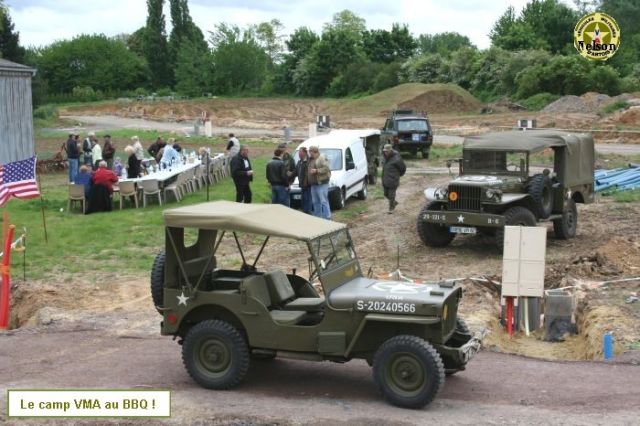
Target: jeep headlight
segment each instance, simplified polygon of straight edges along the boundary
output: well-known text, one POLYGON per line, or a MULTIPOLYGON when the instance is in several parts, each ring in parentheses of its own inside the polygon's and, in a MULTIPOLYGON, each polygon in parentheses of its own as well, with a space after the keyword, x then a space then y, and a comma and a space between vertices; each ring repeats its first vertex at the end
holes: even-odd
POLYGON ((435 195, 436 199, 441 200, 446 200, 448 195, 448 189, 446 188, 437 188, 435 191, 435 195))
POLYGON ((500 190, 496 189, 490 189, 492 188, 485 190, 485 194, 487 199, 499 202, 501 199, 502 193, 500 190))

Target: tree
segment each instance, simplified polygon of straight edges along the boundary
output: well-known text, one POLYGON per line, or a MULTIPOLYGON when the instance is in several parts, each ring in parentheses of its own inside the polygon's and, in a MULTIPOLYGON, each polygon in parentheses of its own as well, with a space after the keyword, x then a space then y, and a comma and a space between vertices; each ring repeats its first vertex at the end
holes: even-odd
POLYGON ((490 35, 493 45, 507 50, 542 49, 555 53, 570 52, 573 47, 573 29, 579 17, 576 12, 558 0, 532 0, 525 5, 519 16, 516 16, 515 10, 511 5, 507 10, 498 20, 492 29, 490 35))
POLYGON ((417 44, 419 49, 422 54, 431 54, 436 53, 445 57, 449 57, 456 51, 463 48, 475 48, 468 37, 455 32, 446 32, 430 35, 426 34, 422 34, 418 37, 417 44))
POLYGON ((182 43, 180 49, 177 54, 176 60, 175 75, 176 83, 175 87, 176 91, 184 95, 191 96, 199 96, 204 92, 209 90, 211 83, 211 77, 213 70, 212 58, 209 52, 202 53, 201 48, 198 44, 188 40, 182 43))
POLYGON ((312 48, 319 40, 318 35, 306 27, 298 27, 285 42, 288 52, 283 55, 283 59, 281 64, 277 64, 274 71, 274 75, 273 88, 276 93, 293 93, 297 90, 294 85, 294 73, 300 62, 309 52, 312 48))
POLYGON ((15 31, 13 23, 10 16, 8 8, 0 1, 0 57, 18 63, 23 63, 25 58, 26 51, 19 43, 19 33, 15 31))
POLYGON ((137 55, 143 58, 145 57, 144 42, 145 44, 145 27, 141 27, 126 38, 125 43, 128 49, 137 55))
POLYGON ((38 69, 38 73, 46 81, 49 91, 53 93, 71 93, 75 87, 87 87, 105 92, 120 92, 128 90, 132 90, 145 84, 149 71, 144 60, 128 50, 124 42, 101 35, 83 35, 70 40, 58 41, 32 54, 33 60, 38 69))
POLYGON ((446 58, 436 53, 437 54, 427 54, 416 56, 405 62, 402 66, 401 74, 403 81, 426 83, 445 83, 450 82, 450 64, 446 58))
POLYGON ((151 83, 154 88, 169 87, 172 81, 172 75, 170 67, 170 59, 168 45, 166 37, 165 22, 163 11, 164 0, 147 0, 148 15, 144 32, 144 55, 149 65, 151 76, 151 83))
POLYGON ((272 19, 271 21, 258 24, 255 29, 256 38, 269 57, 272 65, 282 63, 284 46, 282 41, 283 37, 282 32, 284 28, 283 24, 277 19, 272 19))
POLYGON ((414 52, 417 44, 415 40, 411 35, 406 25, 401 25, 394 23, 390 32, 385 30, 367 30, 363 32, 363 48, 366 55, 372 62, 381 63, 389 63, 399 59, 405 59, 411 56, 414 52))
POLYGON ((268 69, 269 57, 258 43, 251 28, 244 31, 237 26, 223 23, 217 25, 215 31, 210 33, 210 42, 213 47, 212 57, 214 70, 212 87, 217 93, 226 94, 256 93, 261 89, 268 77, 268 69))

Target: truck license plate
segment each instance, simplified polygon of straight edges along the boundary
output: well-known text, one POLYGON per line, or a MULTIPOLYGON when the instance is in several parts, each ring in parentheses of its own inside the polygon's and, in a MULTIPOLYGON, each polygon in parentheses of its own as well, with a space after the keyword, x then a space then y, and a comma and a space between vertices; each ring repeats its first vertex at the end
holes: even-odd
POLYGON ((419 142, 420 140, 420 134, 414 134, 416 133, 412 134, 412 141, 415 142, 419 142))
POLYGON ((477 231, 475 227, 469 227, 451 226, 450 228, 450 232, 452 233, 467 234, 476 234, 477 231))

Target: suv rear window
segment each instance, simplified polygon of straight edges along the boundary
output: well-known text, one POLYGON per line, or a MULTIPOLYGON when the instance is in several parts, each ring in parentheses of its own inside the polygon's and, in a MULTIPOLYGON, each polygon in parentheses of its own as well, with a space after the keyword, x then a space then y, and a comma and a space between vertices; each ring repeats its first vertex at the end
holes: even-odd
POLYGON ((416 131, 428 131, 427 121, 422 119, 413 119, 409 120, 397 120, 397 127, 399 132, 416 131))

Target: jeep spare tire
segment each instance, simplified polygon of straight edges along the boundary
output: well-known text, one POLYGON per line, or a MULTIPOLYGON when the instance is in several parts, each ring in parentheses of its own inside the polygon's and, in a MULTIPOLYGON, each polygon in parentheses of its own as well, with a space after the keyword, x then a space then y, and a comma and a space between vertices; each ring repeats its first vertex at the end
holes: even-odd
POLYGON ((441 211, 443 205, 440 203, 432 202, 424 205, 418 215, 417 222, 417 231, 420 238, 425 245, 433 247, 443 247, 448 245, 455 238, 455 234, 449 232, 448 226, 435 223, 424 222, 422 219, 423 215, 430 211, 441 211))
POLYGON ((154 260, 151 272, 150 287, 152 300, 159 313, 162 313, 163 301, 164 279, 164 272, 166 255, 164 251, 157 254, 154 260))
MULTIPOLYGON (((515 206, 506 210, 504 214, 504 225, 507 226, 536 226, 537 222, 536 218, 530 210, 524 207, 519 206, 515 206)), ((496 229, 496 244, 501 248, 504 246, 504 227, 501 227, 496 229)))
POLYGON ((528 193, 534 201, 534 205, 536 209, 536 213, 538 217, 545 219, 551 215, 553 206, 552 187, 550 178, 546 175, 542 174, 537 174, 531 178, 526 188, 528 193))

